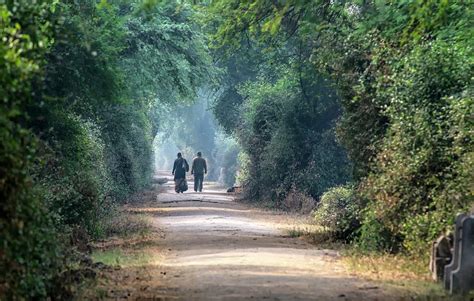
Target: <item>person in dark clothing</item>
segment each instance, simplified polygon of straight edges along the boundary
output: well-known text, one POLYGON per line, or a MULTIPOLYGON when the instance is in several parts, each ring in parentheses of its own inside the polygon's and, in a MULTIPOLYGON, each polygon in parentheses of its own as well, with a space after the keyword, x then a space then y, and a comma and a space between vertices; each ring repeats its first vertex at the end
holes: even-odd
POLYGON ((181 153, 177 153, 177 158, 174 163, 172 174, 174 175, 175 187, 175 191, 178 193, 182 193, 187 190, 186 173, 188 170, 189 172, 189 166, 186 160, 186 159, 183 158, 181 153))
POLYGON ((207 167, 206 160, 202 157, 202 153, 198 152, 196 157, 194 158, 192 163, 191 174, 194 175, 194 191, 197 192, 197 191, 201 192, 202 190, 203 184, 204 174, 207 174, 207 167))

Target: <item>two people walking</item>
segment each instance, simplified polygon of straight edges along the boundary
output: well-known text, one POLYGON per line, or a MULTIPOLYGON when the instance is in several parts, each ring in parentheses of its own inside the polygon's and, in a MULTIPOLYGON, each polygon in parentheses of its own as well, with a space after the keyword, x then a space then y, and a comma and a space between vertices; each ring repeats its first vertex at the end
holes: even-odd
MULTIPOLYGON (((186 174, 189 170, 189 166, 185 158, 183 158, 181 153, 177 153, 177 158, 174 163, 173 168, 172 174, 174 175, 175 187, 175 191, 178 193, 182 193, 188 189, 186 178, 186 174)), ((202 191, 203 184, 204 174, 207 174, 207 165, 206 160, 202 157, 202 153, 198 152, 192 163, 191 174, 194 175, 194 192, 202 191)))

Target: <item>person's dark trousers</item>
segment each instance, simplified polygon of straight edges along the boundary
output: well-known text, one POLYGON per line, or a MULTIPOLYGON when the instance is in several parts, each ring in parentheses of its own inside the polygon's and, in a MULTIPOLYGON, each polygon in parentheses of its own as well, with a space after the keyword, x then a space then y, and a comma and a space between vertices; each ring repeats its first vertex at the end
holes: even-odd
POLYGON ((203 183, 204 174, 200 173, 195 173, 194 176, 194 191, 198 191, 200 192, 202 191, 203 183))

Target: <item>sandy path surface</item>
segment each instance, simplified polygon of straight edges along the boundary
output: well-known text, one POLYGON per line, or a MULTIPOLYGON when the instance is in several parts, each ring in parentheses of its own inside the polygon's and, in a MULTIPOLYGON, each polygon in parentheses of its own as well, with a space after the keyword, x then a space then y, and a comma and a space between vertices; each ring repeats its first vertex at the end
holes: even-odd
POLYGON ((275 213, 254 209, 234 201, 232 196, 220 189, 209 184, 205 185, 203 193, 192 193, 176 194, 173 189, 171 180, 164 187, 164 191, 158 195, 154 223, 164 233, 162 243, 166 251, 160 264, 160 285, 159 300, 400 300, 400 297, 376 284, 351 276, 340 262, 336 251, 320 249, 297 238, 290 238, 283 229, 285 227, 282 216, 275 213))

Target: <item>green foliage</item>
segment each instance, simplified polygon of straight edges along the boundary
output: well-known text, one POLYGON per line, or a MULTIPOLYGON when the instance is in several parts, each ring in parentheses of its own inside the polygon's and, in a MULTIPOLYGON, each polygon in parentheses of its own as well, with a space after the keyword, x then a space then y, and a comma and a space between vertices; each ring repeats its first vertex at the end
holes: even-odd
POLYGON ((38 77, 46 47, 51 41, 51 27, 52 19, 49 8, 49 1, 37 1, 34 5, 24 1, 9 1, 8 4, 0 4, 0 35, 3 39, 0 43, 0 195, 1 202, 0 209, 0 272, 0 298, 7 298, 13 300, 43 298, 51 292, 54 275, 60 270, 60 244, 50 244, 58 237, 53 228, 45 207, 40 198, 37 189, 32 187, 32 180, 29 174, 34 162, 37 141, 24 125, 25 115, 22 109, 31 101, 31 83, 38 77), (38 28, 33 24, 44 24, 38 28))
POLYGON ((358 236, 355 241, 355 245, 360 252, 367 253, 373 253, 382 251, 385 252, 393 252, 400 251, 399 247, 401 239, 400 236, 386 228, 378 215, 378 211, 369 204, 365 209, 361 211, 361 226, 359 230, 358 236))
MULTIPOLYGON (((307 96, 313 91, 326 91, 330 96, 330 90, 322 79, 310 81, 300 78, 290 64, 290 68, 279 68, 275 70, 278 75, 274 81, 270 78, 261 77, 258 81, 242 86, 241 92, 245 99, 242 119, 243 123, 239 133, 239 138, 243 146, 243 150, 248 154, 250 159, 249 174, 247 181, 247 191, 252 192, 252 197, 281 201, 292 187, 313 197, 317 197, 330 187, 344 183, 348 178, 347 162, 343 151, 336 143, 332 128, 339 109, 333 97, 307 96), (306 86, 302 86, 302 80, 306 86)), ((317 74, 312 74, 313 78, 318 78, 317 74)))
POLYGON ((179 4, 175 1, 163 1, 162 4, 149 7, 140 13, 134 18, 127 18, 126 27, 128 32, 126 40, 127 46, 125 53, 124 65, 128 74, 133 75, 128 77, 129 86, 132 94, 151 103, 157 98, 160 103, 190 103, 197 95, 196 87, 200 87, 211 82, 214 71, 207 49, 205 36, 201 33, 192 19, 193 12, 187 4, 179 4))
POLYGON ((131 194, 147 186, 149 182, 152 171, 152 122, 143 108, 135 104, 127 104, 119 105, 113 104, 104 111, 103 122, 103 139, 108 147, 105 150, 105 159, 114 183, 110 194, 120 200, 124 199, 131 194))
POLYGON ((51 134, 55 143, 48 146, 44 145, 42 157, 45 162, 43 167, 35 171, 37 185, 42 186, 43 197, 47 203, 51 213, 55 215, 57 227, 62 227, 66 225, 79 225, 85 228, 90 235, 94 237, 100 236, 100 224, 110 209, 110 204, 107 204, 107 196, 111 189, 113 184, 105 158, 105 145, 100 136, 99 128, 92 123, 70 114, 59 114, 48 119, 56 125, 51 134))
MULTIPOLYGON (((367 206, 362 212, 359 245, 370 250, 384 249, 394 251, 405 249, 413 253, 426 253, 428 243, 442 231, 450 227, 457 212, 467 211, 473 202, 472 137, 473 126, 472 117, 472 28, 473 11, 466 2, 433 1, 373 2, 347 1, 255 1, 250 3, 233 0, 214 1, 207 10, 210 16, 223 12, 215 22, 208 22, 217 28, 213 32, 214 45, 220 49, 228 48, 241 50, 257 40, 267 59, 291 57, 295 48, 299 49, 299 62, 315 67, 318 74, 331 78, 338 93, 342 111, 337 128, 338 139, 345 147, 352 164, 352 174, 358 185, 357 196, 367 206)), ((253 118, 262 122, 247 125, 256 131, 251 142, 258 154, 265 154, 267 144, 283 153, 287 150, 292 154, 297 150, 285 147, 281 137, 295 135, 308 125, 302 123, 298 128, 284 127, 286 132, 275 131, 276 119, 292 110, 279 111, 279 97, 291 98, 291 86, 279 90, 274 94, 269 93, 269 86, 255 83, 245 96, 249 99, 243 103, 256 106, 246 120, 253 118), (266 94, 265 103, 256 101, 266 94)), ((275 181, 284 185, 286 178, 273 175, 262 179, 258 173, 281 158, 274 156, 267 162, 250 154, 249 160, 260 165, 250 165, 248 177, 270 182, 275 181)), ((309 93, 312 97, 326 92, 316 90, 309 93)), ((313 181, 308 187, 314 188, 321 181, 313 181)), ((265 80, 273 84, 277 81, 265 80)), ((309 161, 302 166, 309 166, 309 161)))
MULTIPOLYGON (((223 70, 218 88, 218 93, 212 104, 212 110, 216 119, 227 134, 233 134, 240 124, 241 107, 244 99, 238 90, 239 86, 247 81, 254 80, 258 72, 258 68, 260 64, 258 50, 250 49, 235 52, 231 57, 219 62, 219 65, 223 70)), ((216 57, 224 56, 224 53, 217 51, 213 54, 216 57)))
POLYGON ((349 241, 354 237, 354 229, 358 228, 360 224, 360 211, 362 206, 359 203, 354 190, 354 186, 338 186, 330 189, 323 194, 316 208, 313 213, 314 218, 316 223, 328 229, 334 238, 349 241))
POLYGON ((238 143, 231 137, 226 136, 221 133, 216 138, 216 165, 220 167, 219 176, 218 180, 227 187, 235 186, 236 182, 236 176, 238 172, 239 166, 238 157, 240 150, 238 143))
POLYGON ((45 91, 47 106, 32 109, 35 118, 34 129, 47 140, 56 156, 60 156, 60 165, 68 165, 60 169, 64 179, 76 179, 83 172, 84 182, 69 181, 67 186, 59 177, 53 177, 53 186, 63 185, 64 189, 75 195, 77 209, 68 201, 70 194, 64 194, 58 204, 70 203, 70 214, 77 216, 80 220, 66 219, 68 224, 79 223, 98 235, 100 228, 92 229, 85 221, 99 226, 101 213, 91 218, 80 209, 80 205, 88 204, 91 210, 102 208, 106 211, 109 206, 104 206, 104 200, 108 198, 123 200, 133 193, 148 185, 152 171, 152 142, 161 121, 161 105, 179 102, 194 95, 197 87, 205 78, 202 70, 208 61, 203 39, 188 20, 189 10, 177 10, 173 1, 146 11, 136 10, 134 4, 121 4, 96 5, 95 1, 87 1, 80 5, 63 3, 60 13, 64 18, 61 24, 62 30, 48 58, 46 78, 47 84, 45 91), (89 149, 97 154, 93 161, 85 152, 74 151, 75 146, 88 149, 87 139, 81 139, 80 128, 86 126, 94 129, 92 140, 97 140, 101 150, 89 149), (75 127, 68 116, 78 116, 75 127))
POLYGON ((383 142, 382 151, 378 154, 374 172, 367 178, 364 191, 369 199, 374 200, 381 222, 392 232, 403 236, 404 247, 415 253, 421 252, 426 246, 424 242, 433 240, 453 221, 456 212, 467 211, 471 205, 473 172, 472 165, 474 145, 472 139, 473 122, 471 117, 473 113, 473 94, 470 90, 471 80, 465 75, 473 73, 473 66, 467 53, 442 41, 437 41, 426 45, 420 45, 403 57, 394 65, 392 74, 383 81, 390 82, 389 88, 380 91, 378 97, 391 100, 385 111, 391 122, 383 142))

